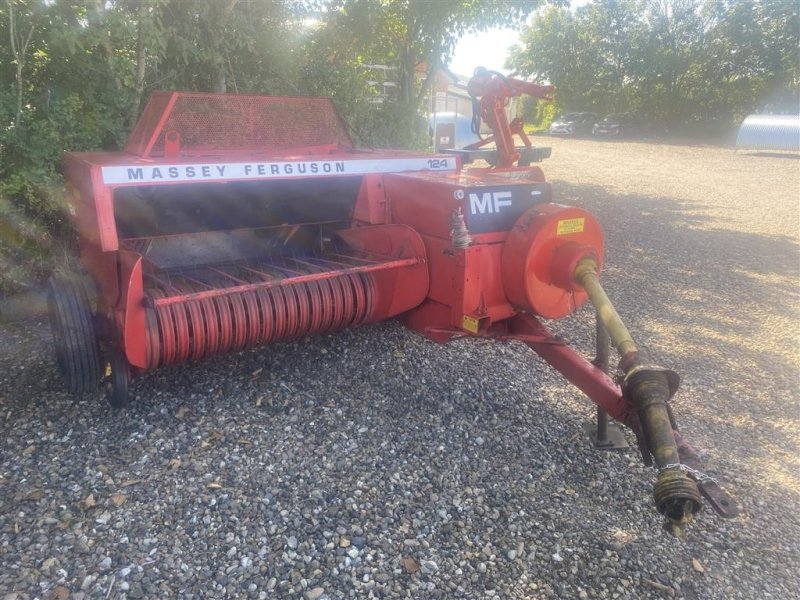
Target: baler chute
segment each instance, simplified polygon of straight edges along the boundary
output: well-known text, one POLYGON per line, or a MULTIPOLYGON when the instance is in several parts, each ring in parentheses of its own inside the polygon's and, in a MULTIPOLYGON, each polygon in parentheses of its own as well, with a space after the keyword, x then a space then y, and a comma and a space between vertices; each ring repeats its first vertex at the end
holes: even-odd
MULTIPOLYGON (((104 384, 114 407, 127 404, 130 379, 149 370, 269 343, 352 327, 400 315, 407 326, 439 342, 459 335, 524 341, 593 400, 604 411, 636 432, 646 463, 653 456, 660 473, 654 491, 657 507, 674 524, 683 525, 701 506, 697 485, 699 458, 678 433, 668 402, 678 382, 671 372, 652 366, 638 351, 599 283, 604 241, 599 223, 585 210, 553 204, 550 186, 540 168, 514 166, 523 157, 536 156, 527 137, 521 150, 513 147, 513 134, 522 132, 522 121, 509 124, 499 110, 506 97, 531 92, 546 98, 554 90, 480 71, 471 90, 485 107, 498 144, 496 168, 462 170, 459 155, 356 150, 329 99, 158 93, 151 98, 123 153, 70 153, 66 160, 70 197, 81 242, 81 259, 89 274, 94 306, 77 278, 52 280, 51 315, 59 365, 71 392, 89 392, 104 384), (622 357, 620 385, 546 329, 539 318, 561 318, 573 313, 589 299, 599 312, 599 331, 608 331, 622 357)), ((718 508, 730 502, 712 480, 703 479, 700 490, 718 508)))

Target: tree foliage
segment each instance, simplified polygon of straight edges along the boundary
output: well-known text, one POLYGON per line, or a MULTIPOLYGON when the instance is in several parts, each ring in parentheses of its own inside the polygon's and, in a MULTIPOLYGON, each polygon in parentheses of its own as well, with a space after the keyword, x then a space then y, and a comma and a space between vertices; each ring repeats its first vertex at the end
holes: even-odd
POLYGON ((509 65, 519 73, 547 80, 558 87, 557 104, 561 110, 590 110, 601 113, 634 111, 639 113, 663 129, 711 133, 728 131, 747 114, 759 110, 797 110, 798 102, 798 3, 781 0, 596 0, 576 10, 550 6, 537 13, 509 58, 509 65))
MULTIPOLYGON (((0 0, 0 272, 5 273, 43 249, 55 248, 68 230, 62 209, 60 165, 63 151, 115 149, 122 146, 148 94, 157 89, 331 96, 360 145, 412 147, 427 142, 425 121, 420 117, 436 70, 448 62, 459 37, 464 33, 523 22, 545 0, 79 0, 0 0), (391 71, 398 93, 376 102, 370 64, 391 71)), ((563 8, 567 0, 549 0, 532 20, 510 62, 518 72, 557 83, 559 106, 607 111, 640 110, 671 126, 706 121, 728 123, 757 106, 776 107, 794 100, 798 83, 798 3, 780 0, 597 0, 573 12, 563 8)), ((542 105, 530 108, 541 119, 552 118, 552 109, 542 105)))
POLYGON ((0 271, 12 272, 11 266, 52 245, 68 231, 60 197, 60 167, 63 151, 114 149, 122 146, 148 94, 155 89, 332 96, 359 144, 412 146, 424 143, 418 134, 426 128, 417 113, 430 85, 430 75, 448 59, 460 34, 525 17, 537 3, 487 0, 209 0, 0 0, 0 271), (396 74, 399 94, 382 102, 374 102, 368 64, 384 64, 396 74))
POLYGON ((489 27, 518 23, 534 9, 539 2, 499 2, 495 0, 389 0, 342 0, 333 11, 339 16, 335 25, 351 33, 353 40, 352 50, 375 61, 395 67, 398 73, 399 103, 417 107, 426 96, 433 74, 447 63, 459 38, 465 33, 483 30, 489 27), (417 73, 424 75, 419 83, 417 73))

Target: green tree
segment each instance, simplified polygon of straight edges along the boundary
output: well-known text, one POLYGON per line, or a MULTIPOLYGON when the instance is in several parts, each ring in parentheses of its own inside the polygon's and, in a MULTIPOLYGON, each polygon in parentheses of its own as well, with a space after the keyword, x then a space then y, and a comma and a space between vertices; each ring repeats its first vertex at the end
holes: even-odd
POLYGON ((643 50, 643 59, 636 74, 642 106, 647 106, 650 114, 673 127, 687 125, 692 119, 693 104, 690 96, 699 82, 695 78, 696 64, 706 51, 706 33, 712 25, 712 17, 702 9, 701 0, 645 0, 642 13, 647 35, 643 50))
POLYGON ((512 48, 506 66, 519 74, 540 81, 554 83, 557 87, 555 105, 558 110, 580 110, 592 108, 588 91, 594 86, 598 62, 596 54, 585 41, 580 22, 574 13, 564 7, 550 6, 537 13, 532 22, 521 34, 521 43, 512 48))
POLYGON ((538 2, 498 2, 490 0, 333 0, 319 3, 322 8, 317 14, 319 21, 307 43, 297 53, 313 59, 303 61, 302 82, 304 89, 319 90, 321 85, 312 81, 331 82, 331 74, 338 74, 340 85, 327 86, 345 117, 359 142, 377 146, 415 146, 427 143, 426 124, 418 112, 428 96, 435 75, 449 59, 459 37, 465 32, 480 30, 496 25, 517 22, 534 9, 538 2), (388 98, 375 98, 367 83, 386 68, 396 86, 396 94, 388 98), (370 65, 380 65, 381 69, 374 69, 370 65))
POLYGON ((353 37, 353 48, 358 54, 396 69, 398 76, 398 103, 416 109, 426 97, 435 73, 447 63, 459 38, 465 33, 483 30, 493 26, 519 23, 538 5, 538 1, 522 2, 498 2, 490 0, 440 0, 433 2, 426 0, 342 0, 333 4, 331 12, 336 21, 336 26, 344 28, 353 37))
POLYGON ((663 128, 694 133, 720 133, 738 124, 744 115, 760 108, 796 110, 798 102, 798 3, 779 0, 597 0, 573 12, 551 7, 537 13, 520 38, 522 43, 512 51, 508 64, 522 74, 547 80, 558 86, 557 105, 574 109, 593 109, 599 112, 639 111, 663 128))
POLYGON ((708 33, 707 51, 702 61, 699 76, 707 83, 705 111, 717 109, 728 119, 737 122, 752 110, 781 111, 796 111, 799 101, 797 94, 800 78, 797 49, 800 45, 799 3, 774 1, 742 2, 726 0, 714 4, 712 8, 716 14, 715 26, 708 33))
POLYGON ((626 87, 631 81, 631 74, 636 71, 641 63, 641 27, 634 2, 630 0, 598 0, 579 11, 579 36, 580 44, 588 48, 594 58, 593 65, 595 75, 590 94, 591 107, 601 112, 628 110, 629 100, 626 93, 626 87))
POLYGON ((158 36, 163 45, 153 69, 152 78, 165 88, 237 93, 258 91, 276 93, 291 91, 292 54, 297 48, 297 36, 305 11, 281 1, 259 0, 244 3, 234 0, 198 0, 188 3, 183 0, 166 0, 157 8, 158 36))
POLYGON ((114 149, 122 146, 138 113, 141 100, 151 89, 166 88, 209 90, 228 86, 237 91, 266 91, 276 93, 291 90, 292 69, 284 58, 291 55, 296 36, 291 32, 304 11, 291 3, 272 0, 222 3, 210 0, 189 3, 170 0, 3 0, 0 10, 0 104, 0 229, 11 253, 22 251, 34 263, 69 231, 63 209, 60 166, 64 151, 114 149))

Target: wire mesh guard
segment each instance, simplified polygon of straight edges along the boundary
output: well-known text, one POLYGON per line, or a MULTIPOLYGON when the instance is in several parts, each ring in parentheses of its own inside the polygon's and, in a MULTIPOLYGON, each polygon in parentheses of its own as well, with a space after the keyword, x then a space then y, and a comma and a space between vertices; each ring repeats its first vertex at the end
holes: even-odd
POLYGON ((152 95, 126 145, 125 151, 144 157, 164 155, 164 139, 167 132, 175 131, 180 134, 182 151, 199 154, 204 151, 273 150, 333 145, 343 149, 353 149, 352 141, 330 98, 304 97, 279 97, 171 92, 157 92, 152 95))

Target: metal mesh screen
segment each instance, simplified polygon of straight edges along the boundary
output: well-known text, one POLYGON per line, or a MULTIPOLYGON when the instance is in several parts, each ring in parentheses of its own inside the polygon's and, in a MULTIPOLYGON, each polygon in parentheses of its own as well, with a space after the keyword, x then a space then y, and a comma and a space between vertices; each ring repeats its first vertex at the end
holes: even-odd
POLYGON ((182 149, 189 152, 201 152, 209 150, 276 150, 333 144, 346 149, 353 148, 352 142, 330 99, 309 97, 280 97, 177 93, 163 96, 155 94, 142 115, 126 147, 131 152, 156 156, 163 155, 165 134, 170 131, 180 132, 182 149), (162 127, 157 127, 164 111, 169 112, 162 127), (148 141, 155 140, 150 151, 146 152, 148 141), (175 98, 174 104, 170 110, 170 98, 175 98))
POLYGON ((145 155, 148 143, 154 134, 157 128, 162 115, 167 111, 174 94, 167 92, 155 92, 151 96, 148 102, 126 144, 124 151, 141 156, 145 155))

